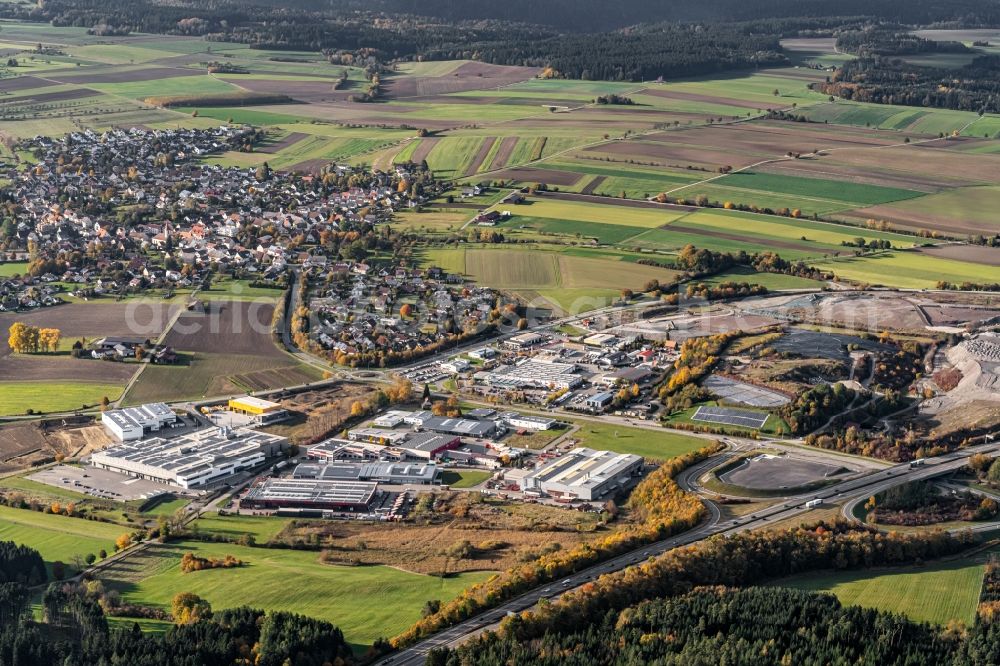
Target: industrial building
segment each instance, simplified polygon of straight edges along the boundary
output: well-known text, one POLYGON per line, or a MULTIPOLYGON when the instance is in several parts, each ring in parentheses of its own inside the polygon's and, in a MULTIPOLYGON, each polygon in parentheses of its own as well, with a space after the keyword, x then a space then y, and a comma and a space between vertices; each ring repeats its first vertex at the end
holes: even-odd
POLYGON ((248 395, 242 397, 230 399, 227 405, 231 411, 253 417, 259 423, 263 425, 279 422, 288 418, 288 412, 281 408, 281 404, 248 395))
POLYGON ((454 435, 431 433, 417 433, 411 434, 401 443, 396 446, 407 457, 416 459, 429 460, 433 459, 443 452, 461 445, 461 438, 454 435))
POLYGON ((440 482, 440 470, 435 463, 404 463, 382 462, 360 463, 338 462, 324 464, 304 463, 295 467, 292 476, 296 479, 312 479, 346 481, 367 481, 397 485, 409 484, 428 485, 440 482))
POLYGON ((519 351, 528 349, 545 341, 545 338, 540 334, 532 332, 527 332, 516 335, 501 344, 508 349, 519 351))
POLYGON ((249 429, 234 431, 224 428, 210 428, 172 439, 154 438, 123 443, 92 455, 90 463, 96 467, 135 477, 176 485, 185 488, 197 488, 223 481, 239 472, 259 466, 288 445, 285 438, 249 429))
POLYGON ((555 498, 593 501, 615 493, 627 486, 632 479, 641 475, 644 459, 637 455, 594 450, 586 448, 578 448, 550 461, 539 467, 526 473, 519 481, 523 490, 527 493, 545 494, 555 498))
POLYGON ((570 363, 552 362, 535 359, 529 359, 517 365, 502 367, 492 372, 482 373, 477 373, 476 378, 480 379, 490 386, 508 389, 540 389, 544 390, 561 389, 572 389, 580 385, 584 379, 576 374, 577 366, 570 363))
POLYGON ((141 406, 103 412, 102 422, 106 431, 117 440, 125 442, 137 440, 152 432, 156 432, 165 426, 172 424, 177 421, 177 416, 164 402, 146 404, 141 406))
POLYGON ((461 437, 491 438, 498 434, 499 427, 495 421, 483 421, 459 418, 433 417, 424 421, 421 426, 424 430, 461 437))
POLYGON ((388 429, 366 428, 359 428, 348 431, 348 438, 352 441, 364 442, 389 446, 397 446, 403 443, 409 434, 405 431, 397 431, 388 429))
POLYGON ((381 459, 388 448, 375 444, 332 438, 314 445, 308 449, 307 454, 308 459, 324 461, 345 460, 372 461, 381 459))
POLYGON ((555 419, 551 418, 527 415, 523 415, 516 412, 509 412, 501 415, 500 417, 510 428, 520 430, 526 430, 536 432, 544 431, 554 428, 559 422, 555 419))
POLYGON ((290 509, 309 511, 368 512, 378 492, 376 483, 370 482, 304 479, 266 478, 254 484, 240 501, 241 508, 260 510, 284 510, 290 509))

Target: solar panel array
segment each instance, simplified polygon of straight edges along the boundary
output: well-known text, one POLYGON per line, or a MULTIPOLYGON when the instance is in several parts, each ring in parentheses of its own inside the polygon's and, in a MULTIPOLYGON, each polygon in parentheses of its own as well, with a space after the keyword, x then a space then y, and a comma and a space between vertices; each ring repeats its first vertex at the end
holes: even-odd
POLYGON ((769 415, 765 413, 739 409, 722 407, 701 406, 692 417, 693 421, 707 422, 759 429, 763 427, 769 415))

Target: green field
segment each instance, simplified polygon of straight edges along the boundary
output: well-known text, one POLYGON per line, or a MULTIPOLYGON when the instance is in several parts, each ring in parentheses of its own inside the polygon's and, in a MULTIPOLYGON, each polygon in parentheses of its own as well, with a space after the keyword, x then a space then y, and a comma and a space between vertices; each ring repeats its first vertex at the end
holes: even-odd
POLYGON ((232 538, 237 538, 245 534, 252 534, 258 543, 264 543, 272 539, 287 526, 291 519, 268 516, 222 516, 215 514, 206 514, 193 523, 193 527, 201 532, 217 534, 232 538))
POLYGON ((639 428, 609 424, 603 424, 590 421, 573 421, 580 429, 569 437, 580 440, 580 445, 599 450, 610 450, 620 453, 637 454, 649 459, 662 460, 678 456, 707 446, 712 440, 684 434, 664 431, 653 428, 639 428))
POLYGON ((246 605, 267 610, 282 610, 327 620, 340 627, 351 644, 367 646, 380 636, 392 636, 419 619, 421 608, 428 599, 449 600, 465 588, 486 578, 488 573, 464 574, 446 578, 419 575, 384 566, 343 567, 321 564, 318 552, 244 547, 224 543, 180 542, 152 548, 150 553, 136 553, 135 566, 126 574, 116 570, 108 573, 104 584, 120 591, 125 601, 169 608, 171 600, 178 592, 192 592, 206 599, 217 609, 246 605), (223 557, 229 553, 249 564, 244 568, 205 570, 186 574, 181 572, 179 562, 184 552, 194 552, 203 557, 223 557))
POLYGON ((983 563, 969 558, 951 562, 932 563, 922 567, 907 567, 862 571, 844 571, 803 575, 778 581, 774 584, 810 591, 834 593, 844 605, 857 605, 905 615, 915 621, 942 624, 957 620, 971 627, 974 620, 984 573, 983 563))
POLYGON ((128 530, 120 526, 83 519, 0 506, 0 539, 27 545, 39 551, 46 563, 51 564, 54 560, 70 564, 76 554, 82 557, 92 553, 96 555, 101 548, 112 553, 115 540, 128 530))
POLYGON ((474 487, 492 477, 492 473, 488 471, 474 470, 445 470, 442 474, 442 484, 458 489, 474 487))
POLYGON ((15 275, 23 274, 27 271, 28 262, 5 262, 0 264, 0 277, 9 277, 15 275))
POLYGON ((0 415, 21 415, 28 409, 43 413, 48 413, 78 410, 87 406, 92 407, 100 404, 103 397, 107 397, 114 402, 120 394, 124 386, 116 384, 39 381, 9 381, 0 383, 0 415))
POLYGON ((866 284, 919 289, 934 288, 939 280, 959 284, 963 282, 979 283, 1000 280, 1000 269, 917 253, 897 251, 859 257, 850 257, 814 262, 817 267, 835 273, 838 277, 866 284))

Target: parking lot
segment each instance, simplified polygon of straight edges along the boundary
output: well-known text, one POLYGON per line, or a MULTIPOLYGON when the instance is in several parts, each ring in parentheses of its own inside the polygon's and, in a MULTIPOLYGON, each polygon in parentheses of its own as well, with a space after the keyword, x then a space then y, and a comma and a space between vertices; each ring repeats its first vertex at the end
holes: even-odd
POLYGON ((82 467, 67 465, 61 465, 31 474, 28 478, 34 481, 99 498, 117 501, 125 501, 145 499, 163 492, 169 492, 179 495, 189 494, 183 489, 152 481, 124 476, 111 471, 89 467, 82 467))

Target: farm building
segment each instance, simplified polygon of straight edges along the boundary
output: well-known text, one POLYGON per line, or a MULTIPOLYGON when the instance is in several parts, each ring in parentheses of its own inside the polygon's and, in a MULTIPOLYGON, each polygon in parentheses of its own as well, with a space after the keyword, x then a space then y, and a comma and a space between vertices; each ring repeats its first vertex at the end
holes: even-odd
POLYGON ((586 448, 578 448, 548 462, 518 480, 524 491, 544 494, 557 498, 593 501, 614 493, 627 486, 630 481, 641 474, 644 462, 642 457, 630 454, 620 454, 608 451, 598 451, 586 448))
POLYGON ((176 485, 185 488, 197 488, 223 481, 242 471, 258 466, 288 446, 285 438, 249 429, 235 430, 210 428, 171 439, 153 438, 142 441, 127 442, 94 454, 90 462, 96 467, 135 477, 176 485))
POLYGON ((102 416, 102 422, 106 431, 114 438, 122 442, 137 440, 152 432, 158 431, 165 426, 177 422, 177 417, 171 409, 164 403, 160 402, 134 407, 104 412, 102 416))
POLYGON ((268 478, 253 485, 240 502, 241 507, 260 510, 296 509, 300 510, 365 512, 369 510, 377 492, 377 484, 372 482, 347 481, 308 479, 290 479, 268 478))

